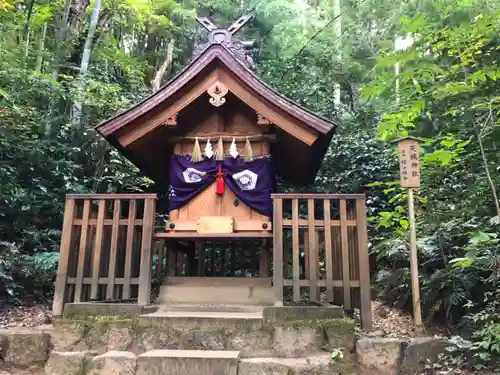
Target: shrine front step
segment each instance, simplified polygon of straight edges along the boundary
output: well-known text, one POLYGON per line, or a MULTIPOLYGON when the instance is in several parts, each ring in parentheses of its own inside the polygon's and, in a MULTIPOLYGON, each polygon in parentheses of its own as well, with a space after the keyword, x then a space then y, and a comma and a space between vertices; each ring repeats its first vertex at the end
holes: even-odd
MULTIPOLYGON (((155 349, 175 349, 221 351, 240 351, 240 358, 270 357, 295 358, 323 352, 328 343, 325 329, 318 324, 314 325, 307 321, 302 324, 297 323, 265 324, 261 312, 181 311, 159 311, 155 313, 140 316, 137 323, 141 328, 142 335, 137 352, 141 352, 155 349)), ((339 342, 346 338, 348 342, 353 342, 353 334, 334 330, 335 341, 339 342)))
POLYGON ((137 356, 137 362, 136 375, 201 375, 237 375, 238 371, 239 351, 214 351, 192 350, 153 350, 137 356))
POLYGON ((217 313, 259 313, 259 316, 263 316, 263 313, 265 306, 259 305, 251 305, 245 304, 241 305, 237 304, 216 304, 184 303, 174 303, 172 304, 164 304, 156 306, 158 310, 147 312, 148 313, 152 313, 157 311, 178 312, 194 312, 217 313))
POLYGON ((160 304, 185 304, 242 305, 255 305, 270 306, 275 303, 275 298, 270 278, 247 278, 225 277, 170 277, 165 280, 164 284, 160 289, 160 293, 157 302, 160 304))
POLYGON ((261 329, 263 325, 263 316, 262 311, 244 312, 208 311, 197 311, 193 309, 193 311, 183 310, 175 310, 165 311, 161 310, 157 312, 143 315, 139 317, 139 322, 148 327, 157 327, 161 329, 165 327, 176 327, 174 328, 185 332, 192 331, 205 331, 209 332, 221 330, 240 330, 249 331, 261 329))
POLYGON ((354 375, 359 374, 359 367, 352 361, 343 360, 339 363, 331 362, 331 354, 326 352, 299 358, 241 358, 240 351, 168 350, 153 350, 137 355, 131 352, 123 351, 112 351, 92 357, 88 352, 52 352, 43 372, 47 375, 58 375, 62 374, 73 375, 84 373, 95 375, 108 375, 112 374, 131 375, 261 375, 324 375, 339 374, 354 375))

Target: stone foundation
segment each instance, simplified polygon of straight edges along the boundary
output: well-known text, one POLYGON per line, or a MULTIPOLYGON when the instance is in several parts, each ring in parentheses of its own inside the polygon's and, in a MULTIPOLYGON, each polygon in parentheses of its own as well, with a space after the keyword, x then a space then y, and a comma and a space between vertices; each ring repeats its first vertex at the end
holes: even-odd
POLYGON ((83 303, 65 303, 63 314, 66 318, 78 317, 101 316, 117 316, 128 317, 139 316, 137 315, 152 313, 158 310, 158 307, 154 306, 140 306, 136 304, 126 303, 108 303, 87 302, 83 303))
POLYGON ((428 337, 422 337, 409 340, 394 338, 360 338, 356 343, 356 358, 361 368, 365 373, 373 375, 415 375, 423 372, 426 364, 437 361, 439 354, 445 353, 448 345, 447 341, 443 339, 436 339, 428 337))
MULTIPOLYGON (((198 312, 189 316, 170 312, 163 315, 159 313, 133 317, 113 316, 90 317, 86 319, 60 319, 52 326, 37 330, 14 332, 6 330, 0 332, 0 374, 19 375, 103 375, 107 374, 138 375, 174 374, 170 369, 175 369, 175 375, 193 375, 201 373, 205 375, 339 375, 377 374, 392 375, 412 375, 422 370, 428 360, 436 359, 438 354, 444 350, 446 342, 442 340, 426 339, 406 340, 378 338, 360 338, 355 342, 354 321, 343 317, 326 319, 294 320, 295 315, 285 311, 273 315, 272 319, 259 318, 251 314, 204 315, 198 312), (331 360, 331 352, 339 348, 343 354, 343 359, 331 360)), ((321 317, 325 312, 316 312, 321 317)))
POLYGON ((216 350, 239 351, 242 358, 261 357, 300 357, 316 352, 338 348, 352 349, 354 339, 354 321, 344 318, 313 321, 293 321, 270 324, 262 324, 262 320, 254 319, 245 319, 173 318, 157 316, 143 316, 138 318, 128 319, 107 317, 94 320, 59 320, 50 331, 53 350, 64 352, 73 351, 91 351, 97 354, 103 354, 109 351, 128 351, 137 355, 149 351, 159 349, 194 350, 216 350))

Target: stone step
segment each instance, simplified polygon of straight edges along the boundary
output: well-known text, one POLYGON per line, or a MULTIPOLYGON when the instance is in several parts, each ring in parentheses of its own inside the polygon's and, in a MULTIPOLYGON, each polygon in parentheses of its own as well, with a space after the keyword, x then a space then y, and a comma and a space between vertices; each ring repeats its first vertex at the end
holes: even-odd
POLYGON ((171 349, 180 350, 220 350, 239 351, 242 358, 259 357, 301 357, 333 348, 350 346, 354 340, 354 322, 344 318, 300 320, 290 319, 264 320, 261 312, 181 311, 160 311, 135 318, 80 321, 73 322, 69 320, 57 322, 50 334, 52 347, 58 351, 91 351, 102 354, 108 351, 128 351, 138 354, 153 350, 171 349))
POLYGON ((136 375, 237 375, 238 371, 239 351, 213 351, 191 350, 154 350, 142 354, 137 357, 137 362, 136 375))
POLYGON ((141 316, 138 322, 141 326, 143 331, 137 351, 140 352, 156 349, 217 350, 240 351, 242 357, 295 357, 322 351, 325 345, 325 330, 321 327, 307 322, 297 325, 279 324, 273 325, 263 324, 262 312, 250 312, 244 313, 236 312, 200 311, 160 311, 155 313, 141 316))
POLYGON ((218 350, 239 351, 242 358, 265 357, 285 357, 294 358, 339 348, 351 346, 354 340, 354 322, 342 316, 336 308, 312 308, 274 307, 259 308, 252 306, 247 309, 232 305, 227 312, 221 304, 214 308, 205 306, 191 309, 189 305, 179 305, 176 309, 157 312, 136 317, 112 317, 84 320, 57 320, 50 333, 53 350, 64 352, 79 351, 92 351, 97 354, 113 351, 127 351, 139 354, 153 350, 218 350))
POLYGON ((239 351, 164 350, 152 350, 137 356, 130 352, 114 351, 95 356, 87 352, 52 352, 50 358, 45 367, 45 375, 80 375, 84 373, 88 375, 107 375, 111 374, 130 375, 254 375, 325 375, 338 374, 355 375, 360 373, 354 358, 347 353, 345 357, 336 361, 332 360, 330 353, 321 353, 299 358, 276 358, 270 357, 241 359, 239 351))
POLYGON ((338 361, 331 360, 331 353, 321 353, 306 357, 296 358, 275 358, 271 357, 265 358, 248 358, 240 360, 238 368, 238 375, 328 375, 337 374, 356 375, 360 374, 359 369, 356 365, 352 357, 345 357, 338 361))
POLYGON ((263 313, 265 306, 259 305, 249 305, 227 304, 203 304, 175 303, 167 304, 156 305, 159 311, 174 311, 197 312, 212 312, 245 313, 263 313))
POLYGON ((197 329, 198 330, 235 329, 258 329, 262 326, 263 318, 262 311, 246 312, 204 311, 171 310, 173 311, 158 311, 154 313, 141 315, 138 320, 146 326, 163 327, 171 326, 184 331, 197 329))
POLYGON ((158 304, 220 304, 256 305, 272 306, 275 302, 274 292, 272 286, 238 284, 234 285, 227 284, 215 285, 199 285, 190 283, 186 284, 164 285, 160 288, 160 292, 157 301, 158 304))
POLYGON ((247 287, 251 286, 272 287, 272 278, 256 277, 195 277, 191 276, 187 277, 179 276, 169 276, 164 279, 163 285, 201 286, 199 287, 207 286, 217 286, 222 287, 226 286, 235 287, 240 286, 247 287))

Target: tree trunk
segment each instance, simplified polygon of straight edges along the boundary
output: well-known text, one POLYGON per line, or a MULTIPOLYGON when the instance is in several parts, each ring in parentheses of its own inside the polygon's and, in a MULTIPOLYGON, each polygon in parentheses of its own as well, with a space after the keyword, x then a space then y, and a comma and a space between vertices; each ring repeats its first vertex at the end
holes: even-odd
POLYGON ((167 52, 165 61, 162 65, 157 71, 154 78, 151 82, 153 92, 158 91, 161 86, 162 81, 164 76, 171 70, 173 58, 173 50, 174 42, 172 38, 168 43, 167 48, 167 52))
POLYGON ((45 22, 44 25, 41 37, 39 43, 35 68, 35 72, 37 73, 41 73, 43 60, 44 48, 44 44, 46 36, 48 24, 49 23, 45 22))
POLYGON ((93 42, 96 31, 99 18, 100 8, 100 0, 95 0, 94 8, 91 15, 89 29, 86 39, 80 65, 80 72, 78 78, 77 100, 74 104, 72 110, 72 123, 75 128, 80 128, 81 124, 82 108, 83 104, 81 100, 83 94, 85 82, 84 81, 87 73, 92 50, 93 42))
POLYGON ((481 156, 486 175, 492 194, 498 217, 500 218, 500 205, 496 188, 495 184, 491 176, 488 163, 488 159, 485 152, 484 147, 482 140, 481 132, 476 128, 476 136, 478 140, 481 156))
POLYGON ((26 18, 23 30, 23 41, 27 41, 26 40, 28 37, 29 33, 29 29, 31 18, 33 13, 33 9, 35 2, 35 0, 31 0, 28 5, 27 11, 26 14, 26 18))
POLYGON ((62 53, 64 50, 63 46, 66 38, 67 27, 71 3, 71 0, 66 0, 62 15, 60 20, 57 41, 56 52, 53 60, 52 69, 52 79, 56 82, 58 78, 60 65, 62 57, 62 53))
MULTIPOLYGON (((341 0, 333 0, 333 13, 336 18, 333 24, 334 33, 338 50, 338 54, 334 61, 335 65, 337 65, 337 69, 341 67, 342 63, 342 53, 341 55, 342 44, 340 40, 341 39, 342 31, 341 0)), ((340 85, 337 81, 334 86, 334 101, 335 109, 337 112, 341 103, 341 90, 340 85)))
POLYGON ((156 34, 151 31, 148 32, 145 42, 146 43, 145 48, 145 57, 148 63, 148 67, 145 79, 146 82, 151 82, 154 77, 156 69, 156 55, 158 44, 158 39, 156 36, 156 34))
POLYGON ((24 53, 26 60, 26 65, 28 65, 29 48, 30 38, 30 31, 28 28, 28 31, 25 37, 24 44, 25 42, 25 53, 24 53))

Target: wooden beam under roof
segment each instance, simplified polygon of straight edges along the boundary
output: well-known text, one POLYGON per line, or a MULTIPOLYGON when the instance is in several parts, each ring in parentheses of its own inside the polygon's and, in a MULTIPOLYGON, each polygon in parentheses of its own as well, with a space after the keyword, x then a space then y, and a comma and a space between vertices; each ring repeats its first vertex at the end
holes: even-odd
POLYGON ((182 96, 169 105, 162 111, 155 114, 129 131, 124 130, 123 134, 118 136, 118 140, 123 147, 126 147, 148 133, 163 125, 165 120, 179 112, 205 93, 207 89, 217 81, 223 82, 236 97, 253 109, 262 114, 274 124, 306 144, 310 145, 315 142, 318 136, 318 132, 300 125, 290 116, 265 102, 263 97, 250 92, 228 72, 222 67, 218 67, 198 82, 188 91, 182 96))

